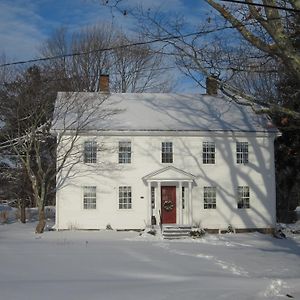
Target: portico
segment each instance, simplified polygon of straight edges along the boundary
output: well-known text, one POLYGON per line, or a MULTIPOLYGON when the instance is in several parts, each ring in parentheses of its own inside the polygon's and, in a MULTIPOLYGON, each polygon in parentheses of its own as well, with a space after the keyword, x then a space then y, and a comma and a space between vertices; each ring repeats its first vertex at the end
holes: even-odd
POLYGON ((192 203, 192 191, 195 180, 195 176, 182 170, 176 168, 172 166, 168 166, 151 173, 143 177, 143 181, 147 184, 148 188, 147 214, 148 224, 153 224, 153 220, 155 220, 157 225, 161 224, 180 224, 191 225, 193 220, 192 203))

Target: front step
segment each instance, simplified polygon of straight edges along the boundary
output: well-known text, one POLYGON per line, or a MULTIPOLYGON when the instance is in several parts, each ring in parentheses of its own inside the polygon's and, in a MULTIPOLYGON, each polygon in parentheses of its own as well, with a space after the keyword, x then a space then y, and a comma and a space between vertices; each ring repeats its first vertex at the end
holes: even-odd
POLYGON ((186 238, 190 237, 190 233, 192 229, 191 226, 187 225, 168 224, 164 224, 163 226, 162 224, 162 235, 164 239, 179 239, 186 238))

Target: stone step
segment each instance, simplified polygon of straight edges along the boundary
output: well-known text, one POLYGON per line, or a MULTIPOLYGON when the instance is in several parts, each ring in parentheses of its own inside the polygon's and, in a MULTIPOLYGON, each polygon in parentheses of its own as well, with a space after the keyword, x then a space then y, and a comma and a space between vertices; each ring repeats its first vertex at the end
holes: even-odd
POLYGON ((177 239, 186 238, 190 237, 190 233, 192 229, 191 226, 185 225, 176 225, 178 224, 171 225, 167 224, 169 225, 163 225, 162 228, 162 234, 165 240, 166 239, 177 239))

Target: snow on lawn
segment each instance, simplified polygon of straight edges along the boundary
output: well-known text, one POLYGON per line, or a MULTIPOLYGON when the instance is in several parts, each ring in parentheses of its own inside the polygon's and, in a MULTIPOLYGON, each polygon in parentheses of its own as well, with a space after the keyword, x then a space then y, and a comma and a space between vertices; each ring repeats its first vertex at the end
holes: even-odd
POLYGON ((208 300, 223 299, 288 299, 292 297, 300 300, 300 242, 299 235, 294 235, 285 239, 277 239, 270 236, 256 233, 250 234, 207 235, 200 239, 194 240, 167 241, 147 234, 140 235, 134 232, 96 231, 67 231, 57 232, 49 231, 41 235, 34 235, 34 223, 25 224, 13 223, 0 226, 0 299, 25 300, 50 299, 77 300, 110 299, 135 300, 186 299, 208 300))

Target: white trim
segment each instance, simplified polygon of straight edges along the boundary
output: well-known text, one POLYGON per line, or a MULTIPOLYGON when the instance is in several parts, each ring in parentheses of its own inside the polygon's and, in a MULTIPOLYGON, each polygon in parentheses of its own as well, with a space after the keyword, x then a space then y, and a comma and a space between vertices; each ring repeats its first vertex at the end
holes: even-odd
POLYGON ((147 216, 148 224, 145 225, 151 226, 152 220, 153 211, 152 207, 152 203, 151 194, 152 196, 151 189, 151 182, 148 182, 148 199, 147 212, 147 216))
POLYGON ((179 194, 177 203, 178 207, 178 222, 179 224, 183 224, 183 220, 182 215, 183 212, 182 207, 182 181, 179 181, 179 187, 178 185, 179 194))
POLYGON ((120 137, 129 136, 160 136, 165 138, 167 136, 174 137, 172 136, 181 137, 186 137, 190 136, 201 137, 265 137, 274 138, 278 137, 282 135, 279 131, 228 131, 224 130, 210 131, 181 131, 179 130, 175 131, 155 130, 151 131, 147 130, 143 131, 139 130, 118 130, 120 131, 112 130, 83 130, 79 132, 75 130, 56 129, 52 129, 50 133, 55 134, 63 133, 65 135, 69 135, 92 136, 122 136, 120 137))
POLYGON ((193 220, 192 207, 192 182, 189 182, 188 185, 188 211, 187 209, 188 213, 188 223, 192 225, 193 220))
POLYGON ((169 165, 164 168, 160 169, 149 174, 144 176, 142 179, 145 181, 192 181, 197 177, 193 175, 175 167, 169 165), (178 177, 173 177, 169 179, 152 178, 155 176, 160 175, 168 171, 169 170, 171 170, 176 172, 178 177), (182 177, 185 176, 185 178, 182 177))
POLYGON ((156 211, 156 217, 157 225, 160 225, 161 218, 160 220, 161 212, 161 182, 157 182, 158 188, 158 193, 156 201, 157 203, 155 204, 157 204, 155 209, 156 211))

